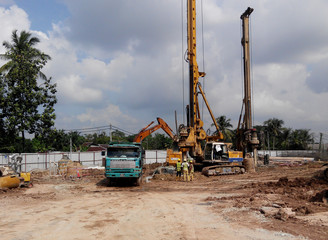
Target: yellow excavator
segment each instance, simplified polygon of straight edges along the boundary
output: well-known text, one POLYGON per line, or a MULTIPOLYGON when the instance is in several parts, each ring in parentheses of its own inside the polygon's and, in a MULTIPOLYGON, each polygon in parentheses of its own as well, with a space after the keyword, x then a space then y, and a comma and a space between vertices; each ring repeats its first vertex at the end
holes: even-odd
POLYGON ((3 188, 7 188, 28 187, 32 187, 33 185, 31 181, 31 173, 21 171, 21 167, 22 157, 20 156, 16 156, 16 154, 13 154, 15 155, 9 157, 8 166, 0 167, 0 189, 3 188))

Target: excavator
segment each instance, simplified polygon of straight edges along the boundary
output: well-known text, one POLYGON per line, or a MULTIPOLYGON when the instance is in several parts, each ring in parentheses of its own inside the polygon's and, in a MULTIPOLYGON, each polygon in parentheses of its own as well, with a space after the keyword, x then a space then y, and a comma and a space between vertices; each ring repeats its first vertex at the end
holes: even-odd
POLYGON ((175 146, 178 140, 177 136, 173 133, 173 131, 169 126, 163 119, 158 117, 157 120, 158 124, 152 127, 149 127, 155 122, 153 121, 144 128, 140 130, 140 132, 135 136, 134 141, 135 142, 140 142, 152 133, 160 129, 162 129, 173 141, 174 149, 167 149, 167 153, 166 162, 169 165, 175 166, 178 160, 182 160, 182 152, 175 149, 175 146))
POLYGON ((166 122, 162 119, 158 117, 157 119, 158 123, 158 124, 150 128, 149 127, 155 122, 153 121, 144 128, 140 130, 140 131, 135 137, 133 141, 136 142, 141 142, 141 141, 152 133, 156 131, 161 128, 163 130, 174 140, 177 141, 176 136, 173 132, 173 131, 166 122))
MULTIPOLYGON (((187 60, 189 64, 189 105, 186 106, 187 118, 187 126, 180 124, 178 134, 179 138, 178 143, 180 151, 183 153, 182 159, 186 159, 188 154, 198 164, 203 166, 202 173, 207 176, 216 175, 244 173, 246 169, 243 163, 246 151, 245 146, 250 146, 256 150, 256 131, 251 130, 249 126, 243 125, 243 128, 238 128, 238 136, 240 136, 238 144, 239 148, 235 151, 231 149, 231 144, 226 143, 212 112, 201 85, 199 78, 205 76, 205 72, 199 72, 196 55, 196 0, 187 0, 188 36, 188 41, 187 60), (208 136, 203 128, 203 123, 200 112, 198 96, 200 94, 202 96, 216 129, 216 134, 212 136, 208 136), (250 142, 247 138, 250 131, 253 137, 250 142)), ((246 109, 250 110, 251 103, 249 95, 245 94, 244 103, 246 109)), ((248 12, 243 14, 242 20, 248 19, 250 13, 248 12)), ((244 36, 243 39, 247 42, 249 38, 244 36)), ((250 87, 246 89, 250 95, 250 87)), ((243 44, 244 48, 249 46, 247 44, 243 44)), ((250 119, 247 116, 244 120, 250 119)), ((244 55, 244 60, 247 59, 244 55)), ((249 67, 250 65, 243 65, 249 67)))

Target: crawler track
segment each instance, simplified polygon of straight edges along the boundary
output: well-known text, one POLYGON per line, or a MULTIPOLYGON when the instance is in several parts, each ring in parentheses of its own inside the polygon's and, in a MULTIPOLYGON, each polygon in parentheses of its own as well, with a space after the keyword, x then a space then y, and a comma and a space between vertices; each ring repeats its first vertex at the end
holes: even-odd
POLYGON ((246 172, 246 170, 244 166, 240 165, 217 165, 213 166, 205 167, 202 169, 202 174, 206 176, 212 176, 229 175, 242 174, 246 172))

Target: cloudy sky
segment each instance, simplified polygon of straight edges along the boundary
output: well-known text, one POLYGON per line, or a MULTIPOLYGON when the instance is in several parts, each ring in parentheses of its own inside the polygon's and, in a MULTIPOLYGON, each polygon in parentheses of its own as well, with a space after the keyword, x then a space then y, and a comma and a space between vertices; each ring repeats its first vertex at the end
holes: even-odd
MULTIPOLYGON (((183 62, 183 54, 186 49, 186 0, 94 0, 0 0, 0 20, 1 24, 0 41, 9 40, 14 29, 30 31, 42 40, 37 47, 52 57, 43 71, 57 83, 58 97, 56 127, 60 129, 72 129, 101 126, 112 124, 128 131, 135 133, 157 117, 164 118, 175 130, 174 111, 178 113, 178 123, 183 123, 184 105, 188 98, 188 83, 187 64, 183 62)), ((206 94, 215 116, 226 115, 236 127, 242 103, 241 36, 241 28, 240 15, 250 6, 255 9, 251 16, 252 57, 252 71, 255 124, 261 124, 266 120, 273 117, 285 120, 285 127, 310 129, 314 132, 328 133, 328 84, 327 80, 328 72, 328 0, 267 0, 257 1, 235 0, 197 0, 197 24, 198 62, 201 70, 207 73, 204 84, 206 94)), ((206 130, 211 123, 209 115, 205 108, 203 117, 206 130)), ((0 52, 4 53, 5 49, 0 45, 0 52)))

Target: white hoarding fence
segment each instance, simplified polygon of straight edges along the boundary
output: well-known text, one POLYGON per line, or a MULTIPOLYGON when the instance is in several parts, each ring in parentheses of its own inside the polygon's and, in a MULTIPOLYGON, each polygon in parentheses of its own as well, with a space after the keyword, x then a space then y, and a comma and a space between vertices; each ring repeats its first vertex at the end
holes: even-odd
MULTIPOLYGON (((22 157, 21 166, 21 171, 28 172, 34 169, 49 169, 57 165, 58 161, 62 159, 65 154, 73 161, 79 162, 83 165, 88 166, 101 166, 102 162, 102 158, 101 151, 96 151, 94 152, 61 152, 39 153, 34 153, 12 154, 0 154, 0 166, 8 165, 8 163, 12 157, 16 157, 18 156, 22 157)), ((158 163, 164 163, 166 160, 166 150, 145 150, 145 164, 158 163)))

